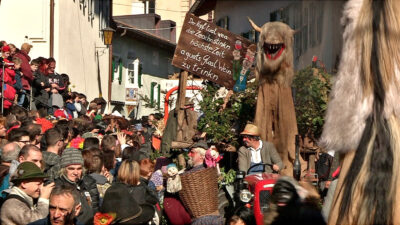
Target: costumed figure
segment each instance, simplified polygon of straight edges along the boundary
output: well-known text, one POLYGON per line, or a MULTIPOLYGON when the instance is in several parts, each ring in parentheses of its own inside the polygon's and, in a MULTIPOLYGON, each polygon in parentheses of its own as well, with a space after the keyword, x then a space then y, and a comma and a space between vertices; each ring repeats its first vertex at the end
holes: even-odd
POLYGON ((400 224, 400 103, 400 46, 399 42, 400 26, 400 1, 396 0, 377 1, 379 0, 351 0, 345 5, 342 23, 345 27, 343 36, 344 40, 341 60, 338 73, 331 94, 320 144, 327 149, 339 151, 343 155, 340 174, 336 189, 328 222, 330 224, 400 224))
POLYGON ((175 193, 180 191, 182 189, 181 180, 179 174, 178 168, 177 168, 176 164, 172 163, 167 166, 167 171, 169 178, 168 176, 167 183, 167 192, 171 193, 175 193))
MULTIPOLYGON (((280 22, 271 22, 264 24, 260 29, 250 18, 249 20, 253 28, 260 33, 258 45, 258 50, 256 66, 256 76, 259 82, 256 112, 254 124, 260 129, 260 139, 270 142, 274 144, 284 164, 281 174, 291 176, 293 172, 293 164, 295 157, 295 136, 297 133, 297 125, 294 105, 292 97, 291 84, 294 75, 293 66, 293 35, 295 31, 285 24, 280 22)), ((306 162, 301 158, 302 168, 306 168, 306 162)))
POLYGON ((240 72, 238 78, 237 76, 236 82, 233 89, 236 92, 240 92, 246 90, 247 78, 250 73, 250 69, 253 63, 255 54, 257 48, 256 45, 253 44, 248 47, 248 48, 244 59, 242 65, 238 68, 240 68, 240 72))

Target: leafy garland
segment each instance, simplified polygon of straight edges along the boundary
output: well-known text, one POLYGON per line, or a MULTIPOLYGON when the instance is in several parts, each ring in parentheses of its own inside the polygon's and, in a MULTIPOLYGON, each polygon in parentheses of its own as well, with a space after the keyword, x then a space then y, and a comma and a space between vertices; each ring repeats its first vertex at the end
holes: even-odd
POLYGON ((319 138, 322 132, 325 112, 327 108, 328 99, 331 88, 331 75, 327 73, 321 68, 313 68, 310 66, 298 71, 295 77, 292 85, 293 89, 294 101, 297 121, 299 133, 304 136, 305 134, 310 138, 315 140, 319 138))
POLYGON ((219 143, 221 142, 230 144, 238 147, 238 133, 244 127, 246 123, 253 120, 255 112, 256 100, 256 82, 248 82, 246 91, 237 93, 233 93, 229 100, 225 109, 222 109, 224 102, 224 97, 216 97, 217 91, 219 90, 218 86, 208 83, 206 87, 201 92, 203 100, 200 104, 201 110, 203 114, 198 122, 198 129, 203 132, 207 132, 207 139, 213 143, 219 143))

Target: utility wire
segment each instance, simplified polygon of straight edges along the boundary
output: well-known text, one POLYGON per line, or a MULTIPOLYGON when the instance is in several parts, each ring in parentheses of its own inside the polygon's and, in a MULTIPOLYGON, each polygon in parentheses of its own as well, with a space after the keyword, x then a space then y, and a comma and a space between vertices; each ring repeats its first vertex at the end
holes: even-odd
MULTIPOLYGON (((184 11, 178 10, 163 9, 153 8, 149 8, 147 9, 151 9, 163 11, 178 12, 183 12, 185 13, 189 11, 187 10, 188 11, 182 10, 184 11)), ((143 7, 126 4, 118 3, 113 3, 113 5, 118 5, 130 7, 141 8, 143 7)), ((144 7, 143 8, 144 10, 144 7)))

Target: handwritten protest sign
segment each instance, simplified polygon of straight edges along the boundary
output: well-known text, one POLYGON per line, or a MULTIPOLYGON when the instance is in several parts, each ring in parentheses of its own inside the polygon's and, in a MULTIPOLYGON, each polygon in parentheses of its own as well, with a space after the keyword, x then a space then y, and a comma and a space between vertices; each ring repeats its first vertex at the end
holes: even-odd
POLYGON ((184 23, 172 63, 175 66, 209 80, 231 89, 235 87, 240 88, 240 82, 244 83, 245 88, 246 77, 254 59, 254 55, 256 51, 256 46, 246 39, 238 35, 232 33, 213 24, 203 20, 191 14, 187 14, 184 23))

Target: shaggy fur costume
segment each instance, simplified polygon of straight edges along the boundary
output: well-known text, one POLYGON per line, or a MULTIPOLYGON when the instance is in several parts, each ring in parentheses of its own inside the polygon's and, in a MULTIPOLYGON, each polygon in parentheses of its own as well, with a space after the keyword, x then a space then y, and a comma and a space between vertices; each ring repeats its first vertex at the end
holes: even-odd
MULTIPOLYGON (((271 22, 264 24, 261 28, 256 25, 249 19, 252 26, 256 31, 260 32, 260 38, 258 43, 258 47, 256 71, 257 78, 259 82, 256 112, 255 119, 255 124, 259 127, 261 135, 261 139, 274 143, 275 146, 284 164, 281 174, 292 176, 293 172, 293 162, 295 158, 295 136, 297 133, 297 125, 291 89, 291 83, 294 75, 293 68, 293 52, 292 48, 294 31, 286 24, 279 22, 271 22)), ((301 159, 303 169, 306 169, 306 163, 301 159)))
POLYGON ((329 224, 400 224, 400 131, 400 76, 398 68, 400 64, 400 0, 350 0, 345 7, 342 23, 345 27, 343 52, 338 75, 332 90, 323 132, 320 143, 328 149, 336 150, 345 154, 329 220, 329 224))

